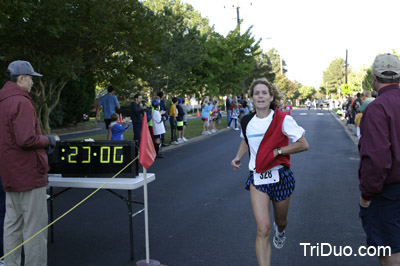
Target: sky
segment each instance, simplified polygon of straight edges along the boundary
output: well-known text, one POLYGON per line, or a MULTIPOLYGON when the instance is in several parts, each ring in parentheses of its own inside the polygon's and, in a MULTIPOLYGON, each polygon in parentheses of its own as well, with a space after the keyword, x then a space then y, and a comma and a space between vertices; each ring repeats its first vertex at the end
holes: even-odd
POLYGON ((376 55, 393 51, 400 52, 400 36, 399 32, 400 10, 400 0, 264 0, 183 0, 181 1, 192 5, 204 17, 208 17, 210 25, 214 25, 215 30, 225 36, 237 25, 236 15, 237 17, 236 7, 239 6, 239 15, 243 22, 241 29, 242 33, 252 25, 252 33, 256 40, 262 39, 261 47, 265 53, 272 48, 275 48, 286 62, 287 76, 290 80, 297 80, 303 85, 319 88, 323 78, 323 73, 336 58, 345 58, 348 49, 348 65, 358 72, 363 66, 367 68, 371 66, 376 55))

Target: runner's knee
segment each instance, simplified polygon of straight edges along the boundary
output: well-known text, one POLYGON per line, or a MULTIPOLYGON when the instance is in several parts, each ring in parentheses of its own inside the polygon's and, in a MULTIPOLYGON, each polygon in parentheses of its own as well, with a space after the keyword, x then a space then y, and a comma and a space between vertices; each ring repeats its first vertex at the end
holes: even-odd
POLYGON ((268 223, 261 225, 257 226, 257 235, 260 237, 264 238, 268 238, 270 234, 271 230, 271 226, 270 223, 268 223))

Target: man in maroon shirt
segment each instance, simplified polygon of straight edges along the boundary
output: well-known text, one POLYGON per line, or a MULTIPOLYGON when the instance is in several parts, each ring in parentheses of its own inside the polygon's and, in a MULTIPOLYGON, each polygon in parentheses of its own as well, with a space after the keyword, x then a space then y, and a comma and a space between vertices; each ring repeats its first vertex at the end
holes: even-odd
POLYGON ((363 114, 360 126, 361 132, 361 137, 358 145, 360 156, 359 175, 361 196, 360 201, 360 215, 367 238, 367 246, 390 246, 391 254, 378 254, 382 265, 400 265, 400 91, 399 87, 400 71, 400 61, 397 56, 390 54, 383 54, 376 57, 372 68, 374 89, 378 92, 378 98, 368 105, 363 114))
MULTIPOLYGON (((21 265, 21 248, 8 254, 23 242, 44 228, 48 223, 46 188, 48 181, 47 173, 49 169, 48 160, 45 148, 54 147, 59 137, 43 135, 37 115, 31 100, 30 92, 33 85, 33 77, 41 77, 42 75, 36 72, 28 61, 18 61, 11 62, 7 70, 7 76, 9 80, 0 91, 0 174, 4 190, 6 194, 6 214, 4 222, 4 253, 9 255, 5 258, 5 265, 21 265)), ((40 266, 47 266, 47 231, 45 230, 24 245, 25 265, 40 266)))

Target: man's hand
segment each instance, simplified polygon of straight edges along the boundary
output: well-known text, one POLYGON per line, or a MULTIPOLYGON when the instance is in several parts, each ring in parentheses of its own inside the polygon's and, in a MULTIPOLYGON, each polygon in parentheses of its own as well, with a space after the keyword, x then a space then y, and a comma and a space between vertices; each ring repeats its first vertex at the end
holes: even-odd
POLYGON ((368 208, 371 202, 372 201, 368 201, 364 200, 361 196, 360 199, 360 205, 361 207, 368 208))

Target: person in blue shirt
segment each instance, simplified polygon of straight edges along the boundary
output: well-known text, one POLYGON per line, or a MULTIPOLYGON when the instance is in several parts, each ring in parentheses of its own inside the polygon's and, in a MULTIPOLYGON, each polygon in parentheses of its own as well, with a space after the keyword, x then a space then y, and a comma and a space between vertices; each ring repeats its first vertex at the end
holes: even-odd
POLYGON ((125 122, 121 124, 119 122, 118 124, 119 116, 117 113, 113 113, 111 117, 112 122, 110 124, 108 130, 108 135, 107 139, 110 140, 117 140, 121 141, 124 140, 123 135, 123 134, 125 131, 129 126, 129 124, 125 122))
POLYGON ((110 84, 107 89, 108 93, 100 98, 97 105, 96 112, 96 122, 99 122, 99 112, 101 108, 102 107, 104 115, 104 120, 106 127, 106 129, 108 129, 111 122, 112 122, 111 117, 112 114, 116 113, 115 109, 120 109, 120 105, 116 96, 113 95, 115 91, 115 89, 110 84))

